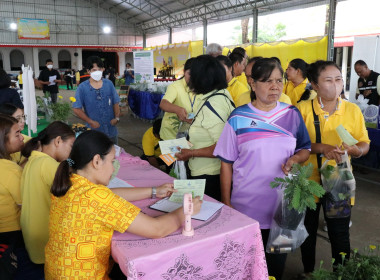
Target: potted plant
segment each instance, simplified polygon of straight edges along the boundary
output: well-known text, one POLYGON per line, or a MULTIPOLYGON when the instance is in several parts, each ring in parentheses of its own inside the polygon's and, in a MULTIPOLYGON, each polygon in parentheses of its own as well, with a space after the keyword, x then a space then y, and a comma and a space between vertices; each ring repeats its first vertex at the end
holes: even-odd
POLYGON ((297 163, 293 165, 290 173, 287 177, 283 178, 276 177, 270 184, 272 188, 280 187, 284 189, 284 197, 276 210, 274 217, 275 221, 281 228, 295 230, 299 224, 307 208, 315 210, 316 206, 315 197, 321 197, 324 195, 325 191, 321 185, 314 181, 309 179, 313 171, 313 165, 310 163, 304 167, 297 163))
MULTIPOLYGON (((58 100, 56 103, 52 103, 50 104, 50 108, 52 112, 51 119, 55 121, 61 121, 67 123, 69 115, 71 111, 71 104, 67 102, 62 101, 63 99, 63 97, 62 96, 58 96, 58 100)), ((75 102, 76 101, 74 97, 70 97, 70 101, 73 102, 75 102)))

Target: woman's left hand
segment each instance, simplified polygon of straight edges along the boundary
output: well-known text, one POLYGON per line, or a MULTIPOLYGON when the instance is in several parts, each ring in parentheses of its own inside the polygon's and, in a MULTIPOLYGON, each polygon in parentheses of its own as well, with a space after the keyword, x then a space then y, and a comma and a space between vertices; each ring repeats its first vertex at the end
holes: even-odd
POLYGON ((178 191, 174 189, 174 185, 170 183, 166 183, 156 188, 156 192, 157 191, 156 195, 158 198, 162 198, 170 196, 172 193, 178 191))
POLYGON ((193 151, 189 149, 182 149, 177 153, 176 152, 175 156, 177 159, 178 160, 183 161, 187 161, 192 157, 193 153, 193 151))
POLYGON ((357 145, 354 145, 350 146, 345 143, 342 144, 345 149, 346 150, 348 155, 351 156, 356 157, 360 157, 363 153, 357 145))
POLYGON ((282 170, 286 176, 287 174, 288 176, 289 171, 290 172, 293 165, 294 164, 299 162, 293 157, 295 156, 293 156, 289 158, 285 164, 282 164, 282 170))

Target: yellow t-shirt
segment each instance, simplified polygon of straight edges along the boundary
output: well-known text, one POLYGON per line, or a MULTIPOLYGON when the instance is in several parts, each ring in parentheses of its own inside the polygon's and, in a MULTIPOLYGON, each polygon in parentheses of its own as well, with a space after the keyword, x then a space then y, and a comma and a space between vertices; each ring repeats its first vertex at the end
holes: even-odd
MULTIPOLYGON (((223 93, 226 97, 220 95, 209 98, 208 100, 213 108, 223 120, 222 120, 206 106, 201 107, 206 100, 213 92, 211 92, 202 96, 198 103, 197 108, 201 109, 190 127, 189 132, 190 142, 194 145, 191 149, 198 149, 211 146, 217 142, 223 130, 226 121, 234 108, 231 103, 232 99, 227 90, 221 90, 217 93, 223 93)), ((221 166, 219 158, 194 157, 189 160, 189 165, 192 176, 209 175, 215 175, 220 174, 220 168, 221 166)))
POLYGON ((124 233, 139 213, 140 209, 122 198, 116 195, 109 189, 102 185, 96 185, 85 178, 73 173, 71 179, 72 185, 66 194, 61 197, 52 197, 52 202, 50 214, 49 233, 49 240, 46 247, 45 280, 68 279, 109 279, 106 273, 108 268, 111 245, 111 241, 114 230, 124 233))
POLYGON ((247 78, 244 72, 243 71, 241 75, 236 77, 238 81, 239 81, 245 86, 246 86, 248 91, 252 90, 251 89, 248 83, 247 78))
POLYGON ((236 77, 235 77, 231 79, 231 80, 228 84, 227 90, 228 90, 235 104, 239 101, 240 97, 244 94, 250 94, 250 90, 248 90, 246 86, 241 83, 236 77))
MULTIPOLYGON (((25 159, 26 158, 21 155, 21 152, 17 152, 10 155, 11 156, 11 160, 16 163, 18 164, 22 163, 25 159)), ((25 143, 29 141, 32 137, 22 134, 23 138, 24 136, 24 140, 23 142, 25 143)))
MULTIPOLYGON (((286 82, 283 89, 283 93, 284 93, 290 97, 292 104, 292 105, 296 105, 299 100, 304 92, 306 87, 309 82, 308 79, 305 79, 304 81, 295 87, 294 88, 294 84, 290 81, 286 82)), ((311 100, 312 94, 308 100, 311 100)))
POLYGON ((12 161, 4 159, 0 159, 0 224, 0 232, 8 232, 13 231, 20 230, 20 210, 21 200, 20 187, 20 183, 22 172, 22 168, 12 161))
POLYGON ((156 137, 153 133, 153 127, 150 127, 144 134, 142 140, 142 144, 144 155, 149 156, 153 156, 158 157, 161 155, 161 151, 158 142, 161 140, 157 138, 156 137))
POLYGON ((22 85, 23 84, 22 75, 21 73, 19 76, 18 74, 18 80, 20 85, 22 85))
POLYGON ((48 240, 48 228, 51 199, 51 195, 50 191, 59 163, 54 159, 45 153, 37 151, 33 151, 28 161, 25 166, 22 174, 21 183, 22 205, 20 222, 27 251, 28 251, 30 258, 34 263, 41 264, 45 262, 44 251, 45 246, 48 240))
MULTIPOLYGON (((180 80, 176 81, 169 85, 165 94, 163 98, 164 99, 173 104, 181 107, 185 109, 187 113, 196 112, 196 106, 199 96, 191 92, 190 91, 186 83, 185 78, 180 80)), ((162 122, 160 133, 160 137, 165 140, 175 139, 179 128, 180 122, 176 114, 174 113, 165 112, 162 122)))
MULTIPOLYGON (((357 105, 341 99, 340 97, 338 108, 330 117, 327 112, 323 111, 316 97, 314 100, 301 101, 296 107, 298 108, 303 118, 310 137, 311 143, 316 143, 316 137, 312 107, 310 102, 313 102, 315 112, 318 116, 320 122, 321 138, 321 142, 324 144, 328 144, 333 146, 338 145, 339 147, 342 145, 342 141, 337 132, 336 129, 339 125, 343 125, 348 132, 357 140, 360 142, 370 143, 370 142, 362 113, 357 105)), ((316 154, 311 154, 308 160, 304 164, 312 163, 314 167, 313 173, 310 179, 320 183, 320 175, 318 169, 316 154)), ((332 159, 328 164, 335 166, 336 162, 332 159)), ((325 162, 326 158, 322 157, 322 164, 325 162)))
MULTIPOLYGON (((237 108, 238 107, 247 104, 251 102, 250 93, 251 92, 247 92, 247 93, 242 94, 237 102, 235 103, 237 108)), ((286 103, 291 105, 291 103, 290 99, 286 94, 282 93, 278 101, 281 102, 286 103)))

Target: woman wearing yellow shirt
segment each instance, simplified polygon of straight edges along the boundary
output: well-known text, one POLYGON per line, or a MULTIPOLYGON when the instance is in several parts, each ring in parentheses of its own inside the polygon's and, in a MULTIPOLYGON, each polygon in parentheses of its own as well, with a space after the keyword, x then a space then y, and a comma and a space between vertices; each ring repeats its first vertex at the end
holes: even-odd
MULTIPOLYGON (((25 119, 24 110, 15 106, 15 105, 7 103, 8 104, 4 104, 0 105, 0 113, 14 117, 18 122, 19 127, 21 132, 22 131, 24 130, 25 123, 25 119)), ((11 160, 22 166, 26 163, 26 158, 22 157, 21 153, 19 150, 18 152, 11 154, 11 160)), ((25 143, 31 139, 29 136, 22 134, 25 143)))
POLYGON ((50 189, 53 183, 54 176, 60 162, 67 159, 70 153, 75 138, 75 134, 67 124, 57 121, 50 124, 34 138, 27 142, 22 151, 23 156, 27 157, 28 161, 23 170, 21 181, 21 190, 23 206, 21 212, 21 226, 27 251, 32 262, 36 264, 42 264, 45 262, 44 253, 44 248, 48 240, 48 225, 51 200, 50 189), (41 148, 41 152, 36 150, 41 148))
POLYGON ((228 84, 227 89, 229 92, 236 106, 238 101, 241 97, 244 94, 250 94, 250 90, 248 90, 246 86, 241 83, 236 77, 233 77, 232 72, 232 61, 227 57, 222 55, 217 57, 217 60, 221 62, 224 67, 226 71, 226 79, 228 84))
MULTIPOLYGON (((108 269, 112 235, 114 231, 123 232, 127 231, 131 233, 149 238, 158 238, 163 237, 177 230, 183 224, 184 216, 182 207, 170 213, 153 218, 142 213, 139 208, 125 200, 139 200, 157 196, 161 198, 170 195, 174 190, 172 184, 165 184, 157 188, 121 188, 113 193, 107 186, 114 170, 112 162, 115 158, 115 149, 111 140, 101 132, 93 131, 88 131, 81 134, 75 141, 69 158, 61 163, 57 171, 51 191, 53 195, 50 214, 49 231, 49 240, 45 249, 46 256, 45 273, 45 279, 49 280, 64 279, 109 279, 106 273, 108 269)), ((200 197, 194 199, 194 214, 198 213, 201 206, 200 197)))
MULTIPOLYGON (((328 61, 318 61, 310 65, 310 69, 308 72, 308 77, 313 87, 317 93, 317 97, 313 100, 300 102, 297 106, 305 122, 311 141, 311 154, 309 159, 305 164, 310 162, 314 165, 314 169, 311 179, 320 182, 320 175, 318 168, 326 159, 331 161, 328 164, 335 165, 341 161, 341 157, 345 149, 349 156, 360 157, 368 152, 369 148, 369 140, 363 116, 358 106, 340 98, 343 85, 342 75, 339 68, 334 62, 328 61), (335 129, 342 124, 348 132, 359 142, 355 145, 349 146, 341 140, 335 129)), ((333 265, 342 264, 342 252, 344 253, 346 261, 350 256, 350 251, 349 228, 350 217, 342 218, 330 218, 325 215, 332 252, 332 256, 335 261, 333 265)), ((309 236, 301 246, 302 258, 305 274, 309 274, 314 270, 315 260, 316 236, 318 225, 321 203, 317 203, 317 210, 312 210, 308 209, 306 213, 305 222, 305 226, 309 234, 309 236)))
POLYGON ((315 92, 309 89, 305 91, 306 88, 309 82, 306 76, 307 74, 307 70, 308 64, 304 60, 300 59, 295 59, 290 62, 288 67, 286 70, 286 75, 288 80, 285 85, 283 92, 291 98, 292 105, 295 105, 302 100, 310 100, 315 98, 316 94, 315 92))
POLYGON ((160 134, 161 139, 166 140, 175 139, 178 131, 179 126, 179 122, 184 122, 191 123, 191 119, 192 117, 188 115, 194 114, 196 111, 195 105, 196 105, 197 96, 191 92, 188 86, 188 83, 190 79, 190 68, 194 58, 189 58, 186 62, 184 66, 184 77, 176 81, 169 85, 165 94, 160 104, 160 108, 165 112, 162 123, 160 134))
POLYGON ((22 246, 22 235, 20 229, 20 214, 21 204, 20 183, 22 171, 21 167, 11 160, 10 154, 20 151, 24 144, 23 141, 23 136, 21 135, 17 120, 12 117, 6 115, 0 114, 0 197, 0 244, 13 244, 17 246, 22 246))

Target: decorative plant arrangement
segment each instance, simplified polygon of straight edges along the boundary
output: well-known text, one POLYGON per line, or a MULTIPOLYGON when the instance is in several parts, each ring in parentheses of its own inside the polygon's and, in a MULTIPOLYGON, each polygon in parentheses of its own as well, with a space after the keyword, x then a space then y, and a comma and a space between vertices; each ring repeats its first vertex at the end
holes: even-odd
POLYGON ((311 280, 373 280, 380 279, 380 265, 379 246, 370 245, 364 249, 364 254, 359 254, 357 249, 352 250, 354 252, 349 260, 345 260, 345 253, 341 252, 342 258, 342 264, 338 264, 338 265, 333 272, 333 266, 332 266, 335 260, 332 260, 330 270, 324 269, 322 260, 320 264, 320 268, 316 270, 312 273, 311 280))
MULTIPOLYGON (((71 111, 71 107, 70 103, 62 101, 63 97, 62 96, 58 96, 58 99, 56 103, 51 103, 50 106, 51 109, 53 114, 51 115, 51 119, 55 121, 58 121, 67 122, 67 120, 71 111)), ((70 101, 73 102, 71 99, 72 98, 75 100, 76 99, 72 97, 70 97, 70 101)))

